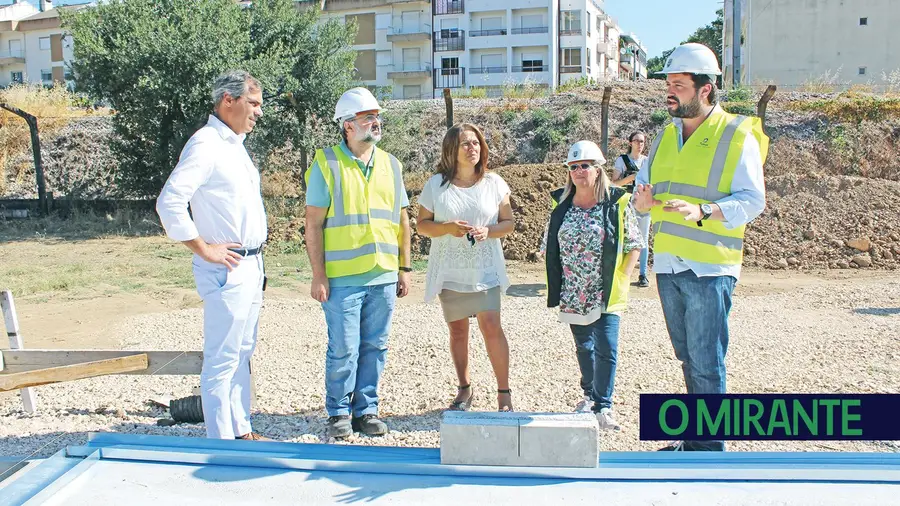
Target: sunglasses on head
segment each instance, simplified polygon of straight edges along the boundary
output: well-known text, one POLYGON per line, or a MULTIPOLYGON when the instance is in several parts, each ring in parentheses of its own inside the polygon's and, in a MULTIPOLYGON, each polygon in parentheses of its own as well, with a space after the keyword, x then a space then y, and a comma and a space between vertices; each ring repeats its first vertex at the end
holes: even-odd
POLYGON ((568 166, 569 171, 574 171, 580 169, 578 168, 586 170, 590 169, 593 165, 594 164, 586 163, 583 163, 579 164, 573 164, 568 166))

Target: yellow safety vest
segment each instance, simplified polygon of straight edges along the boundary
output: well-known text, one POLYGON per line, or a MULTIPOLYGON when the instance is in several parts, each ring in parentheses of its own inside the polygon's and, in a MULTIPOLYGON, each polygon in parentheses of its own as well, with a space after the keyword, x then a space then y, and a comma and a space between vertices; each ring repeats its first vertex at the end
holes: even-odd
MULTIPOLYGON (((747 137, 751 134, 757 138, 764 164, 768 151, 769 139, 763 132, 760 119, 733 115, 716 109, 688 139, 678 151, 677 129, 674 124, 668 125, 655 141, 650 151, 649 179, 655 199, 665 202, 670 199, 679 199, 696 204, 713 202, 730 195, 733 177, 747 137)), ((693 261, 721 265, 738 265, 742 263, 745 225, 728 230, 721 221, 705 220, 700 227, 697 222, 686 222, 678 212, 664 212, 662 204, 651 208, 651 219, 654 224, 654 250, 658 253, 668 253, 693 261)))
POLYGON ((402 179, 402 166, 394 156, 376 147, 370 176, 367 180, 355 161, 348 157, 338 145, 316 151, 315 160, 328 186, 331 197, 331 204, 324 223, 324 250, 326 274, 330 278, 366 273, 378 266, 386 270, 398 270, 402 179))

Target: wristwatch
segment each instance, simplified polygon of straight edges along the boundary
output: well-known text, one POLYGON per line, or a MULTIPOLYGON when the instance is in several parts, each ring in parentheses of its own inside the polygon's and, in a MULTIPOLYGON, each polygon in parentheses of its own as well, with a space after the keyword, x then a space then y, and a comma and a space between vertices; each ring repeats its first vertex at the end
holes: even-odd
POLYGON ((713 212, 713 209, 711 205, 707 203, 705 203, 700 205, 700 209, 702 214, 701 221, 709 219, 713 212))
POLYGON ((404 272, 412 272, 412 268, 408 267, 405 267, 401 266, 400 268, 399 266, 399 271, 404 272))

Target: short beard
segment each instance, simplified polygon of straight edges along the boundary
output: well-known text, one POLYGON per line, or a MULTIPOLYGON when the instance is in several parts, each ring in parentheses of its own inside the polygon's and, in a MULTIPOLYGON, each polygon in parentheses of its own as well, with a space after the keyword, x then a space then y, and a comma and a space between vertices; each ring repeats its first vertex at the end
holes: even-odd
POLYGON ((378 143, 382 139, 382 135, 379 131, 378 135, 373 132, 371 126, 360 136, 362 137, 361 142, 368 144, 374 145, 378 143))
POLYGON ((672 112, 670 112, 670 116, 674 118, 697 118, 701 113, 702 106, 698 92, 692 99, 691 101, 686 104, 682 104, 676 97, 675 100, 678 104, 677 108, 672 112))

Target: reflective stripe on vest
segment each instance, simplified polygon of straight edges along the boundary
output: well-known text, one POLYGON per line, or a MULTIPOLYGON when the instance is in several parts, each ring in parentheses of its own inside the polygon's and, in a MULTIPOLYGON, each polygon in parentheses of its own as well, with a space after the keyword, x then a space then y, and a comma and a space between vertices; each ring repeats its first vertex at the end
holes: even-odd
POLYGON ((334 209, 334 216, 326 218, 323 228, 331 228, 352 225, 368 225, 370 218, 389 220, 398 225, 400 224, 401 200, 399 196, 402 189, 402 178, 398 160, 392 155, 388 154, 390 160, 394 178, 395 199, 393 211, 378 209, 370 209, 368 214, 345 214, 342 185, 341 168, 336 153, 333 147, 323 149, 332 177, 332 184, 333 188, 332 205, 334 209))
POLYGON ((713 246, 722 247, 738 251, 741 251, 743 247, 743 239, 735 237, 728 237, 708 232, 687 226, 683 226, 670 222, 658 222, 654 224, 654 234, 662 233, 691 240, 697 242, 713 246))
MULTIPOLYGON (((711 202, 721 199, 730 194, 718 191, 725 168, 727 157, 731 143, 738 128, 747 117, 739 115, 730 121, 723 132, 716 149, 709 174, 706 187, 668 181, 659 182, 653 185, 652 194, 667 193, 674 195, 701 199, 711 202)), ((655 159, 656 149, 652 149, 652 155, 655 159)), ((652 164, 652 158, 648 164, 648 171, 652 164)), ((652 181, 649 172, 647 181, 652 181)), ((664 134, 661 134, 657 137, 661 140, 664 134)), ((653 147, 658 149, 658 143, 653 147)))

